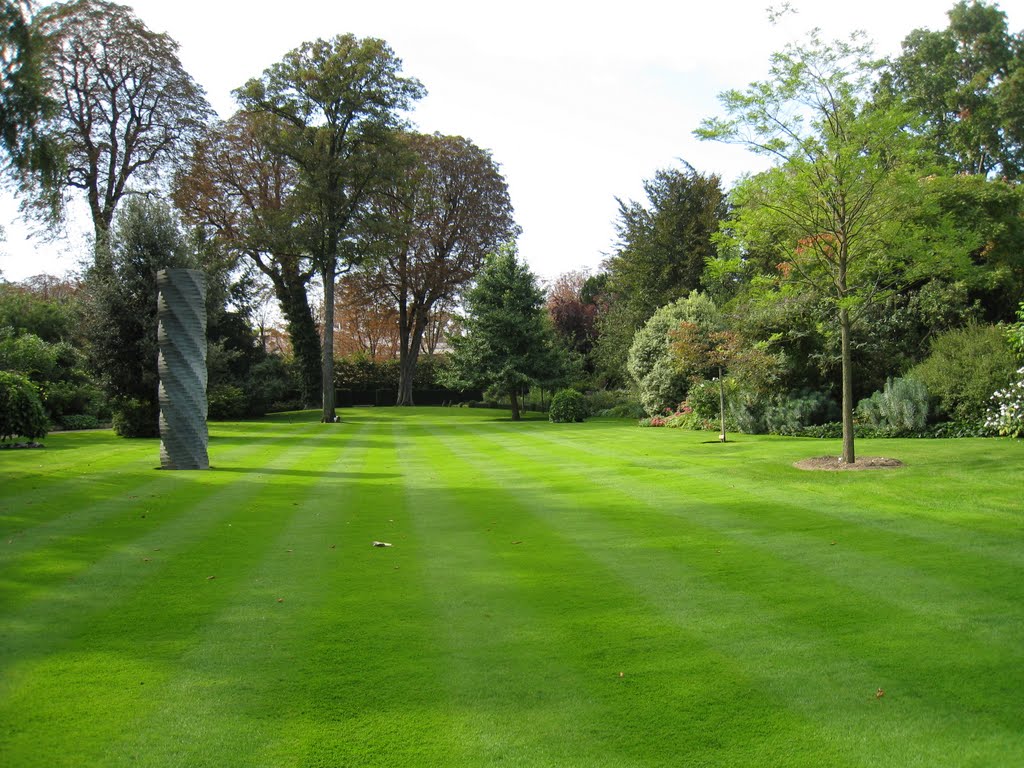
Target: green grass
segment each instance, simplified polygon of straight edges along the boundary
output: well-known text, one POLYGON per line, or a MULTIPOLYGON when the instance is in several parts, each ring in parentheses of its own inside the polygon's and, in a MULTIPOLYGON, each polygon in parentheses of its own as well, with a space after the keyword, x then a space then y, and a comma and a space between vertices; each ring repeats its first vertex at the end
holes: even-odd
POLYGON ((539 419, 515 424, 490 411, 449 409, 354 409, 337 425, 320 425, 314 413, 211 426, 210 472, 159 472, 157 442, 122 440, 107 432, 51 434, 45 450, 0 452, 0 764, 7 766, 586 766, 984 766, 1024 764, 1024 440, 860 441, 860 454, 895 456, 907 464, 901 471, 802 473, 792 461, 839 451, 836 442, 744 436, 721 446, 709 434, 638 428, 619 420, 555 426, 539 419))

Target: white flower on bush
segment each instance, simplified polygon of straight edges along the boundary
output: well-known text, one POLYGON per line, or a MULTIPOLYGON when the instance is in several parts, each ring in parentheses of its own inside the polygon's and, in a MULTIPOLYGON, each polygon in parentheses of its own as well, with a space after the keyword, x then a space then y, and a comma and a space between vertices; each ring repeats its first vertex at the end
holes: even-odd
POLYGON ((1018 380, 1007 387, 997 391, 993 395, 985 423, 986 427, 1001 435, 1013 437, 1024 437, 1024 366, 1017 370, 1018 380))

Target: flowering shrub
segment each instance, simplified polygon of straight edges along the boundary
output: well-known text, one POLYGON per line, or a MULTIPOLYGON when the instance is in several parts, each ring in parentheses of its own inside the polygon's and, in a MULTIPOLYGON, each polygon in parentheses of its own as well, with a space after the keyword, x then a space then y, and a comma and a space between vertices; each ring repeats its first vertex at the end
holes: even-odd
POLYGON ((1024 366, 1017 370, 1016 381, 994 393, 985 423, 985 426, 1001 435, 1019 438, 1024 436, 1024 366))
POLYGON ((708 429, 715 429, 714 425, 699 416, 685 400, 674 409, 666 408, 663 414, 640 420, 640 426, 677 428, 697 430, 708 429))

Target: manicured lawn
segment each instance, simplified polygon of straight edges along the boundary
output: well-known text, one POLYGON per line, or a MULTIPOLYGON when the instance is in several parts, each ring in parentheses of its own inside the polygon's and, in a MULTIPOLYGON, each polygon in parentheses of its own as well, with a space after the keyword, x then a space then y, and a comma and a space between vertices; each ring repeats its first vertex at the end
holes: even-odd
POLYGON ((791 468, 794 460, 838 451, 838 442, 743 436, 721 446, 708 434, 638 428, 620 420, 556 426, 539 419, 513 425, 496 412, 458 409, 344 410, 345 423, 321 426, 313 413, 212 426, 209 472, 160 472, 156 441, 125 441, 105 432, 50 435, 45 450, 0 452, 0 765, 7 766, 789 766, 1024 766, 1024 440, 861 441, 859 453, 900 457, 908 466, 898 471, 810 473, 791 468))

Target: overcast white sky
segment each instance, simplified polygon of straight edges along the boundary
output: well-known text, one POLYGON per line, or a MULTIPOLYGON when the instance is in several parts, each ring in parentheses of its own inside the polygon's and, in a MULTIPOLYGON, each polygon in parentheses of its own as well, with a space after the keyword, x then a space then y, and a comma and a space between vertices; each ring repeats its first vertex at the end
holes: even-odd
MULTIPOLYGON (((616 198, 643 200, 642 181, 683 158, 701 172, 719 173, 729 185, 742 171, 759 169, 756 159, 737 148, 695 141, 691 133, 703 118, 718 113, 717 93, 765 77, 769 55, 818 26, 830 37, 845 37, 856 28, 866 30, 881 54, 897 53, 904 37, 914 28, 944 29, 953 0, 858 0, 791 0, 798 13, 769 25, 766 9, 782 0, 628 0, 624 2, 427 0, 136 0, 128 3, 152 30, 168 32, 179 44, 183 65, 206 90, 209 100, 223 118, 235 112, 231 91, 305 41, 343 33, 384 38, 404 63, 404 73, 419 79, 429 91, 410 116, 421 131, 464 135, 491 152, 506 176, 522 235, 519 250, 537 274, 550 279, 569 269, 596 268, 613 247, 616 198)), ((67 236, 53 245, 27 239, 13 197, 0 196, 0 221, 8 240, 0 245, 0 269, 7 280, 74 269, 87 248, 82 226, 69 225, 67 236)), ((1002 0, 1012 31, 1024 27, 1024 0, 1002 0)))

